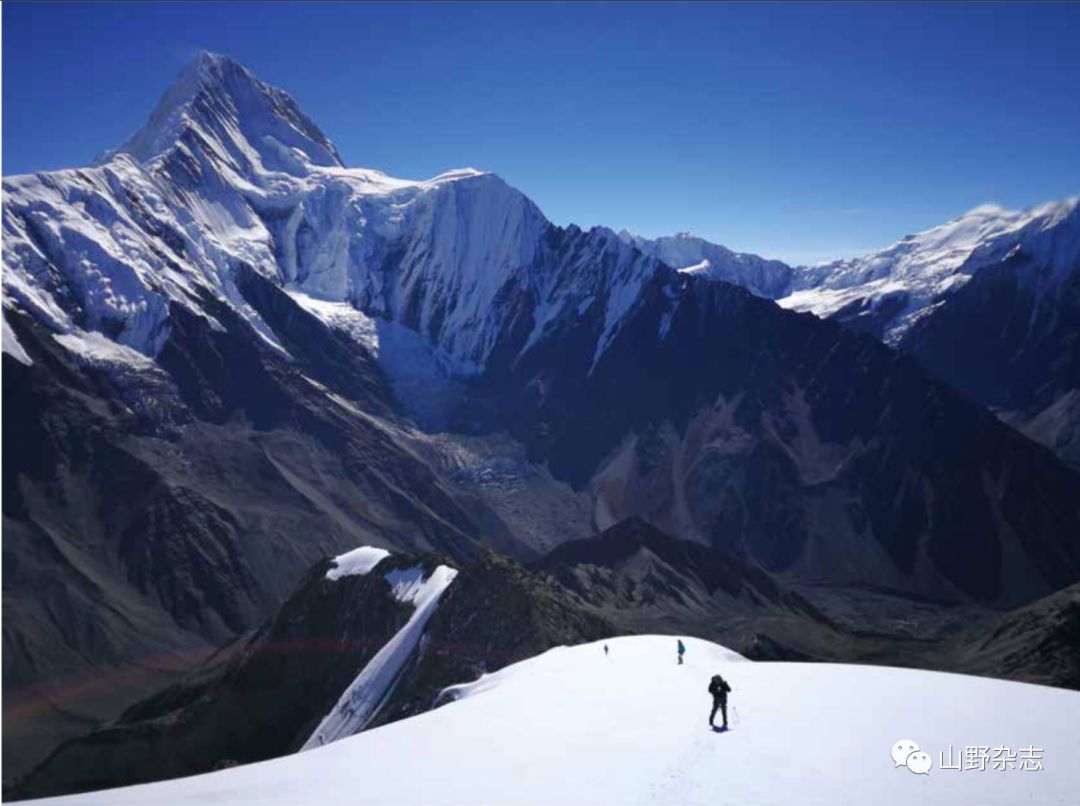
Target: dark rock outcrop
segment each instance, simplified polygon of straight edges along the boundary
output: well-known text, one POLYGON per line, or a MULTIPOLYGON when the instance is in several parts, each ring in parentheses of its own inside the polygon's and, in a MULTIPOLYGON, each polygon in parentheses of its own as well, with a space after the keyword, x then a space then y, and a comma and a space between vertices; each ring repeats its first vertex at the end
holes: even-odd
MULTIPOLYGON (((35 797, 118 786, 210 771, 225 765, 254 762, 298 751, 364 666, 408 620, 413 608, 396 600, 384 576, 395 569, 420 565, 429 570, 448 561, 440 556, 392 554, 366 574, 327 579, 330 560, 315 565, 273 619, 254 634, 234 642, 180 682, 128 708, 120 718, 85 735, 65 742, 13 790, 16 797, 35 797)), ((586 609, 569 593, 512 561, 488 552, 462 569, 441 600, 417 650, 404 665, 368 727, 417 714, 436 706, 439 691, 560 645, 593 640, 617 634, 618 629, 586 609)))

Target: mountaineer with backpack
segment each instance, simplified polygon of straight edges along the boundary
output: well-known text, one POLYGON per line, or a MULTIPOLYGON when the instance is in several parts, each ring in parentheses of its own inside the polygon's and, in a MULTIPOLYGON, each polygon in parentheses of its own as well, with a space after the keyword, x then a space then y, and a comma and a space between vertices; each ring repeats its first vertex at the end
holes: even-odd
POLYGON ((718 674, 712 677, 708 689, 713 698, 713 705, 709 720, 709 724, 715 729, 714 721, 717 711, 720 710, 723 720, 723 724, 720 730, 727 730, 727 695, 732 690, 728 683, 718 674))

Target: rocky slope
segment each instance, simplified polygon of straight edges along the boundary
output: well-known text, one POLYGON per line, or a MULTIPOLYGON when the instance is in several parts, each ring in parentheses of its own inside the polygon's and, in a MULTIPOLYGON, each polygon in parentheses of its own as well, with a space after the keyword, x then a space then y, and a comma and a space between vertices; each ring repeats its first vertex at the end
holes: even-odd
POLYGON ((1080 690, 1080 586, 1074 585, 1025 607, 990 620, 986 626, 961 640, 951 654, 956 667, 979 673, 1044 685, 1060 686, 1080 690))
POLYGON ((1076 584, 1011 612, 918 598, 883 589, 793 584, 723 552, 670 537, 640 519, 627 519, 591 539, 566 542, 533 565, 537 571, 549 574, 597 614, 630 633, 683 634, 725 642, 750 659, 860 663, 925 668, 1079 689, 1078 590, 1076 584))
POLYGON ((669 536, 640 518, 630 517, 594 537, 564 543, 531 566, 538 572, 551 575, 561 586, 574 593, 594 612, 631 633, 687 634, 724 641, 745 656, 762 660, 799 659, 830 656, 821 650, 827 643, 844 640, 836 626, 809 601, 759 567, 711 547, 669 536))
POLYGON ((250 637, 236 641, 180 682, 129 708, 118 720, 62 745, 16 788, 16 797, 33 797, 158 780, 281 756, 309 745, 361 676, 370 681, 375 666, 386 672, 382 688, 373 694, 369 718, 341 735, 345 736, 430 709, 443 689, 557 646, 608 637, 618 632, 607 621, 586 611, 570 594, 510 561, 488 553, 455 574, 422 630, 423 637, 405 650, 392 668, 384 667, 386 649, 406 628, 415 610, 393 583, 417 568, 429 579, 445 560, 432 554, 420 558, 365 549, 366 561, 349 568, 348 555, 317 564, 273 618, 250 637))
POLYGON ((1036 440, 1045 444, 1075 466, 1080 467, 1080 207, 1075 206, 1056 226, 1049 227, 1014 247, 1005 257, 981 269, 965 286, 947 297, 932 314, 914 326, 901 342, 901 348, 915 356, 923 365, 994 410, 1036 440))
POLYGON ((935 228, 908 236, 882 250, 860 257, 795 268, 754 256, 731 253, 723 247, 686 235, 650 240, 633 238, 634 244, 689 273, 731 282, 789 309, 808 312, 840 323, 850 330, 870 334, 917 357, 922 365, 1000 414, 1003 419, 1050 448, 1073 466, 1078 466, 1080 372, 1075 363, 1080 264, 1080 200, 1075 198, 1018 212, 987 204, 935 228))
MULTIPOLYGON (((599 527, 639 514, 672 533, 742 554, 770 569, 821 581, 881 584, 902 589, 1009 603, 1044 594, 1069 582, 1077 548, 1069 537, 1078 514, 1070 497, 1079 477, 946 386, 928 379, 914 362, 873 341, 811 317, 793 315, 728 284, 668 273, 656 277, 595 367, 580 351, 535 349, 517 361, 503 387, 510 398, 511 431, 557 474, 594 489, 599 527)), ((563 344, 585 338, 586 321, 567 331, 563 344)))
POLYGON ((367 547, 316 565, 272 620, 254 633, 223 649, 186 678, 129 708, 119 719, 65 743, 9 794, 22 797, 88 790, 187 775, 272 758, 319 745, 329 718, 346 703, 365 712, 339 739, 451 703, 473 681, 548 650, 628 633, 726 639, 749 659, 768 661, 832 661, 927 668, 1080 689, 1076 586, 1009 613, 897 597, 886 592, 799 589, 734 556, 666 535, 641 519, 629 519, 592 538, 564 543, 529 568, 488 552, 453 575, 418 636, 387 670, 387 652, 420 609, 399 584, 417 569, 416 580, 432 580, 445 559, 436 556, 412 557, 367 547), (367 688, 368 700, 356 695, 357 681, 375 681, 374 669, 387 671, 377 689, 367 688))
MULTIPOLYGON (((308 375, 249 332, 247 337, 203 327, 202 320, 183 318, 192 329, 172 329, 160 363, 126 364, 84 360, 68 351, 40 326, 19 320, 21 340, 33 356, 32 367, 4 358, 4 687, 14 702, 22 696, 29 706, 20 712, 33 723, 53 712, 77 714, 84 706, 71 698, 104 676, 101 667, 117 667, 119 674, 157 664, 165 653, 183 654, 189 664, 213 646, 257 625, 284 600, 306 565, 362 541, 424 549, 437 547, 464 558, 477 550, 477 539, 513 552, 506 527, 474 498, 461 498, 411 448, 408 434, 372 415, 358 416, 362 404, 367 411, 386 411, 375 399, 365 403, 336 398, 321 390, 316 362, 307 364, 308 375)), ((56 735, 85 728, 83 719, 50 719, 41 729, 29 726, 28 742, 10 745, 9 752, 29 752, 55 741, 56 735)), ((352 381, 337 387, 363 402, 364 375, 354 371, 359 358, 354 351, 338 369, 352 381)), ((335 359, 333 334, 326 330, 319 359, 329 381, 335 359)), ((103 339, 104 351, 122 349, 103 339)))

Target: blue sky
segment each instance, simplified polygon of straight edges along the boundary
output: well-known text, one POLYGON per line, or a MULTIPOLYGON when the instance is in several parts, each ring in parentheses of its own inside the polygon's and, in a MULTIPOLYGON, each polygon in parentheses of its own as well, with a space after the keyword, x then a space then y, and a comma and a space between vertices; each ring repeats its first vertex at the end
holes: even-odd
POLYGON ((486 5, 206 4, 5 4, 3 8, 3 174, 83 165, 140 126, 183 64, 203 48, 230 55, 292 94, 337 145, 348 164, 380 168, 394 175, 420 178, 465 165, 494 171, 531 196, 556 223, 603 224, 651 236, 687 230, 737 249, 800 262, 864 252, 990 201, 1015 208, 1080 194, 1080 4, 894 5, 887 4, 585 5, 531 4, 486 5))

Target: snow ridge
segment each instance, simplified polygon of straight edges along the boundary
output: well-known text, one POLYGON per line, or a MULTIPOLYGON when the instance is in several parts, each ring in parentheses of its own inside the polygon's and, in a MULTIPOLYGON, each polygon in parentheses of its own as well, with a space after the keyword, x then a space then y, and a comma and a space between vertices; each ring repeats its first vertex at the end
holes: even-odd
MULTIPOLYGON (((1080 264, 1080 198, 1072 198, 1014 212, 995 205, 982 205, 957 218, 923 232, 907 236, 876 253, 816 265, 795 267, 749 254, 737 253, 687 233, 649 240, 624 231, 618 237, 682 272, 741 286, 757 296, 777 301, 783 307, 827 318, 855 309, 854 316, 886 316, 882 336, 887 343, 897 344, 914 323, 931 312, 944 296, 965 284, 978 271, 1019 249, 1048 268, 1052 281, 1080 264)), ((1024 278, 1023 282, 1041 282, 1047 278, 1024 278)))
MULTIPOLYGON (((376 352, 389 324, 415 334, 430 346, 429 364, 450 377, 481 375, 495 353, 510 361, 566 329, 587 321, 594 368, 659 275, 673 270, 739 285, 786 307, 830 317, 851 305, 871 313, 889 310, 883 336, 891 343, 982 266, 1020 246, 1065 267, 1075 263, 1077 199, 1014 214, 989 205, 863 258, 801 268, 728 249, 685 233, 652 240, 604 229, 554 228, 530 199, 493 174, 465 168, 424 180, 396 179, 374 169, 344 167, 333 145, 287 93, 267 85, 242 66, 220 55, 203 53, 186 68, 141 130, 91 168, 4 179, 4 304, 29 313, 55 333, 77 335, 83 344, 89 331, 155 359, 171 335, 170 312, 179 306, 220 328, 204 300, 229 307, 265 344, 285 352, 273 330, 246 302, 236 284, 240 267, 260 274, 289 292, 309 310, 376 352)), ((671 313, 687 284, 663 279, 671 313)), ((13 335, 4 339, 9 353, 20 357, 13 335)), ((657 334, 666 337, 669 314, 657 334)))
MULTIPOLYGON (((334 707, 320 723, 300 750, 308 750, 360 732, 375 714, 393 685, 406 661, 416 651, 427 623, 436 610, 440 598, 458 574, 456 569, 441 565, 428 574, 420 567, 391 571, 383 577, 391 587, 393 597, 403 603, 412 604, 415 609, 409 620, 371 659, 343 693, 334 707)), ((369 551, 364 557, 366 562, 374 556, 369 551)))
POLYGON ((727 282, 743 287, 760 297, 775 299, 784 294, 791 282, 795 270, 779 260, 771 260, 749 253, 737 253, 686 232, 654 239, 646 239, 623 230, 619 237, 681 272, 703 276, 709 279, 727 282))
POLYGON ((362 733, 319 750, 186 778, 59 799, 56 806, 133 806, 154 802, 183 806, 207 803, 283 806, 295 804, 500 804, 693 805, 781 803, 900 806, 916 803, 934 806, 1073 803, 1080 779, 1071 751, 1080 743, 1080 695, 1068 690, 920 670, 839 664, 748 661, 719 645, 686 637, 686 664, 675 663, 675 636, 643 635, 557 648, 447 691, 457 699, 443 707, 362 733), (1042 749, 1042 770, 940 769, 940 754, 970 746, 1042 749), (729 732, 715 734, 706 723, 711 702, 706 687, 717 672, 730 683, 729 732), (889 749, 902 737, 915 741, 934 761, 928 776, 895 767, 889 749))
POLYGON ((196 139, 226 161, 235 160, 234 167, 239 167, 247 160, 251 169, 293 171, 303 164, 340 167, 342 162, 334 146, 288 94, 263 82, 238 63, 218 54, 203 52, 190 62, 174 85, 165 93, 147 124, 116 150, 106 155, 105 160, 119 152, 129 153, 137 162, 146 164, 162 158, 170 150, 188 148, 196 139))
POLYGON ((928 314, 945 295, 959 288, 983 267, 1000 260, 1016 248, 1043 258, 1056 275, 1076 265, 1076 249, 1058 248, 1062 238, 1074 244, 1080 235, 1079 198, 1073 198, 1020 211, 1009 211, 993 205, 983 205, 955 219, 921 233, 909 235, 886 248, 866 256, 796 269, 787 293, 778 299, 780 306, 829 318, 853 303, 862 304, 870 311, 892 300, 898 309, 885 328, 884 341, 895 345, 918 319, 928 314))

